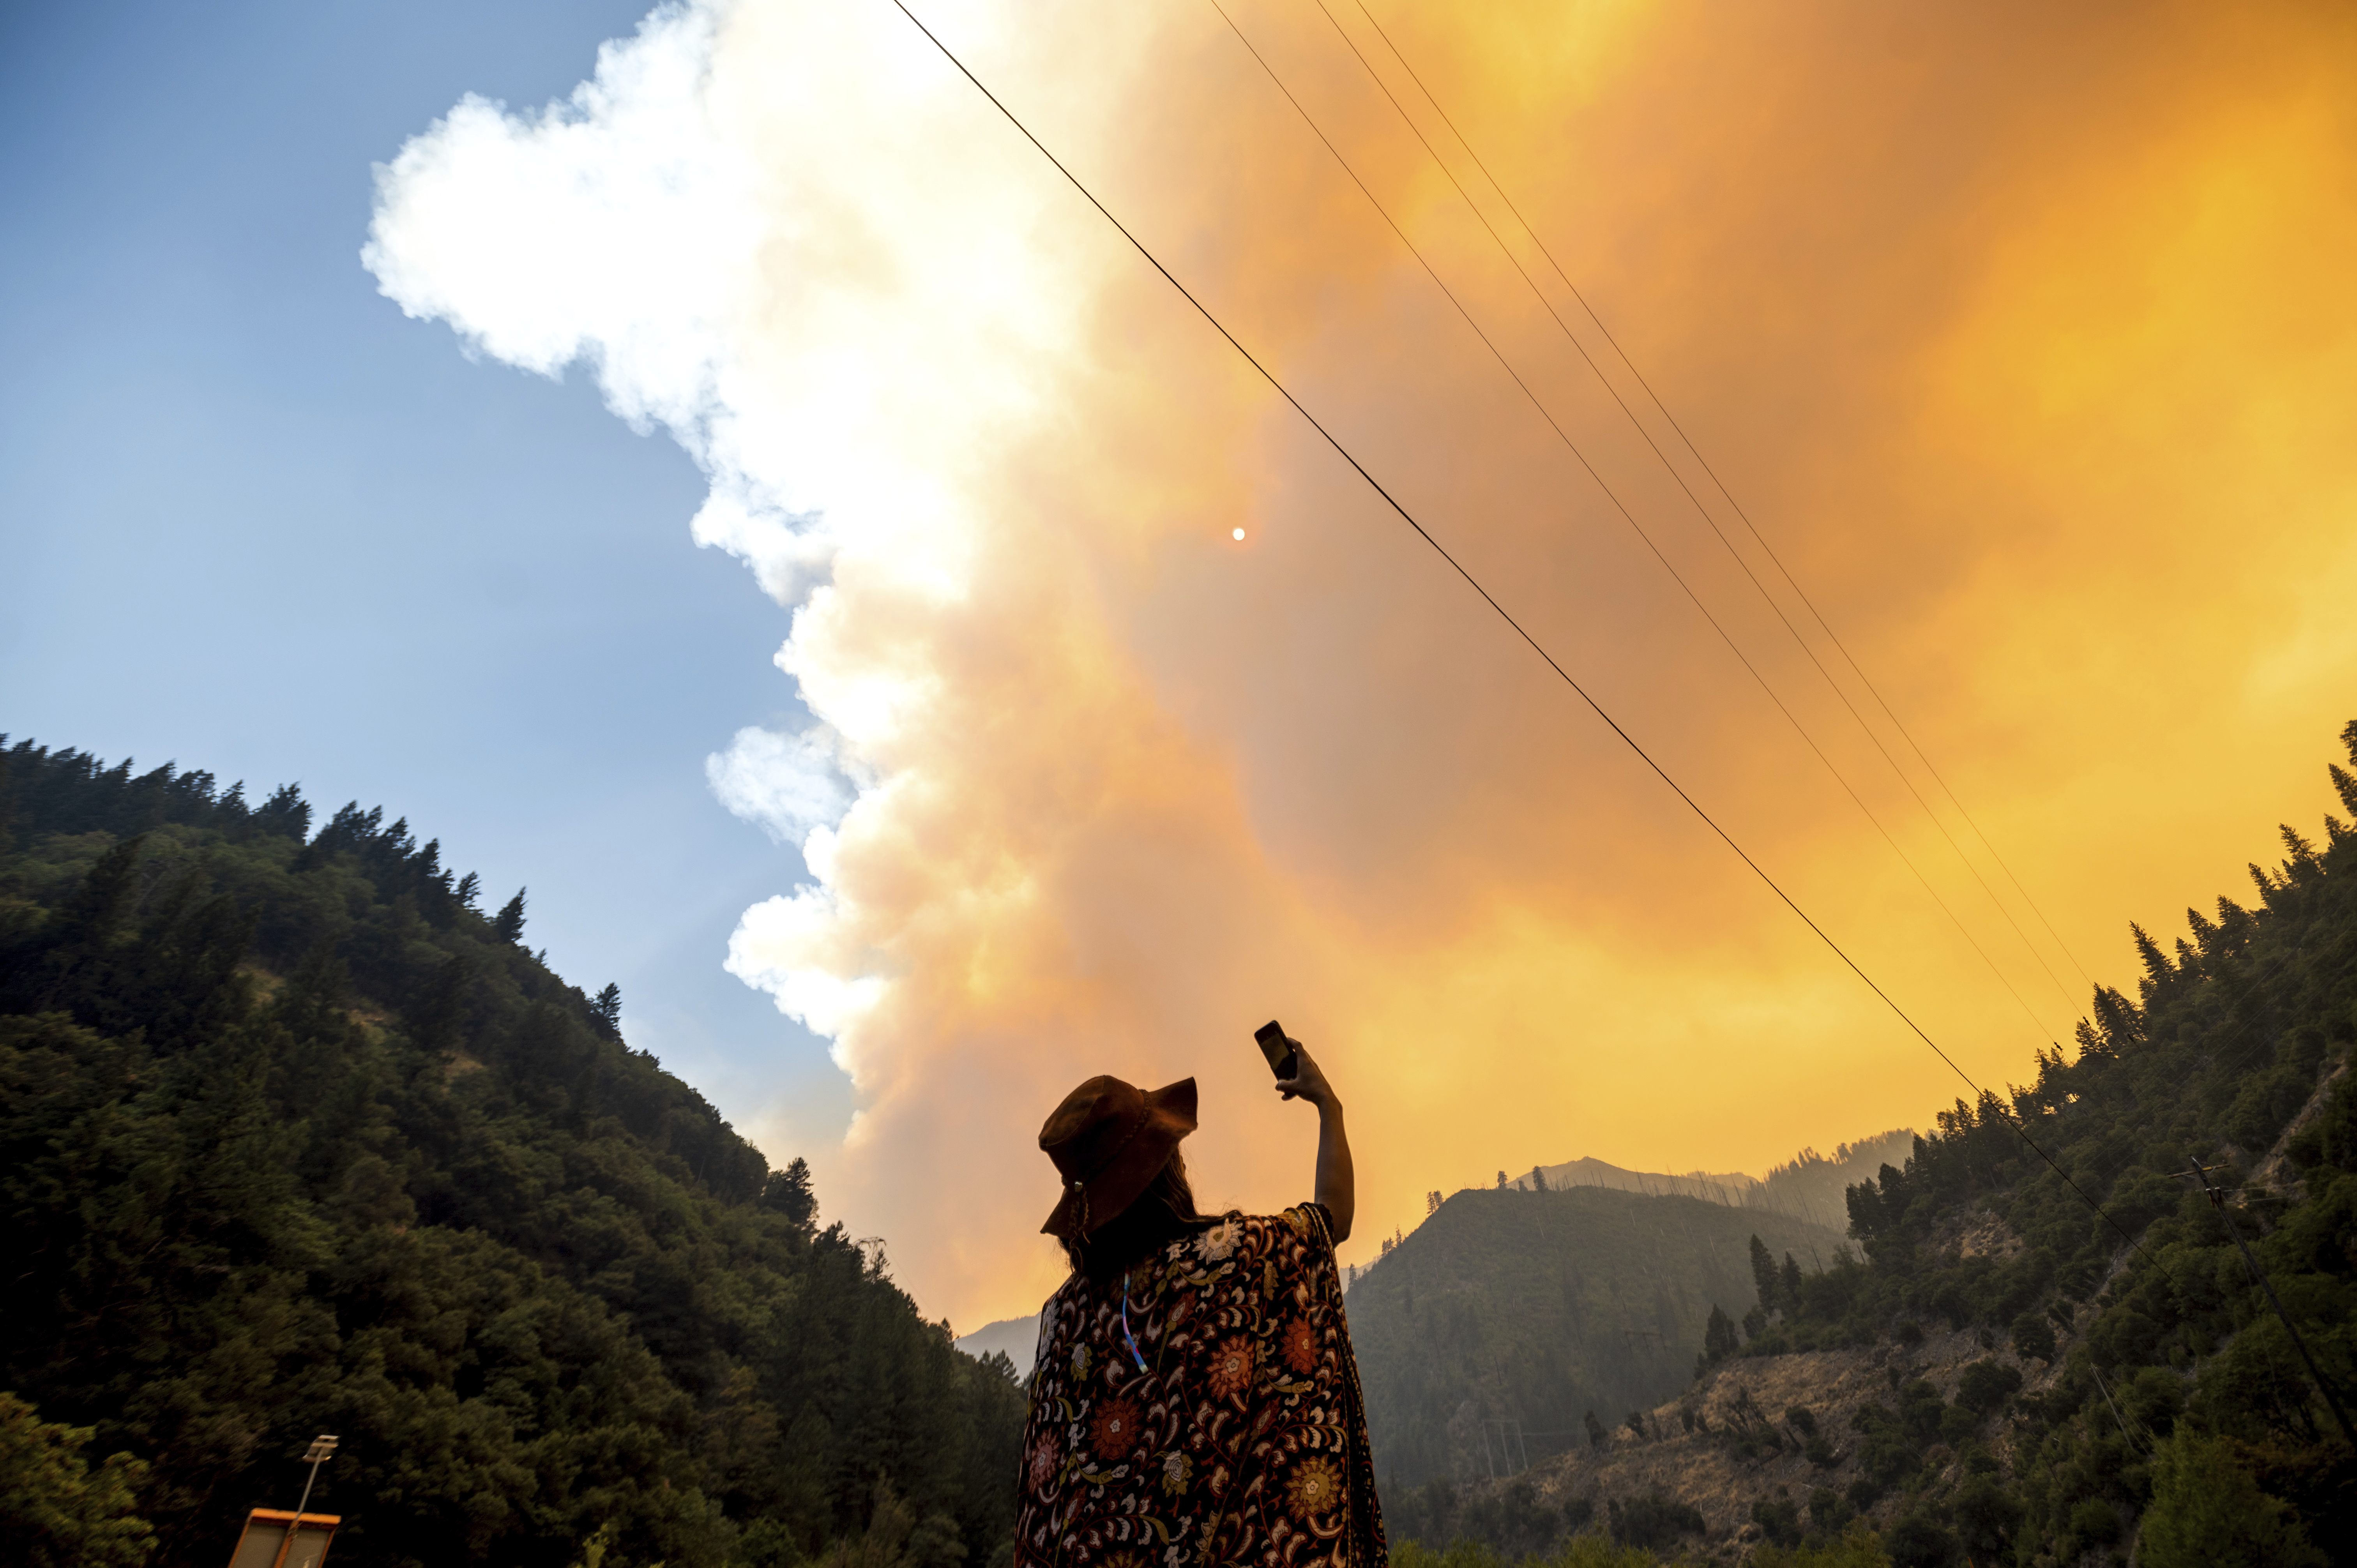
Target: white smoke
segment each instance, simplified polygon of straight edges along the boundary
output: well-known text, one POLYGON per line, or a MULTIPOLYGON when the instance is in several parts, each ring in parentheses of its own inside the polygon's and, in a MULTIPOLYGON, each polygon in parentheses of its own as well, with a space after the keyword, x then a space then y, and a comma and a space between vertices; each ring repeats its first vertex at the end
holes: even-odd
POLYGON ((939 693, 921 656, 873 645, 877 618, 963 597, 982 528, 959 489, 976 445, 1020 422, 1031 401, 1025 370, 1059 350, 1077 279, 1029 229, 1020 182, 965 177, 975 155, 942 119, 973 106, 897 13, 851 16, 813 7, 699 1, 658 8, 631 38, 601 48, 595 76, 563 102, 519 113, 471 94, 377 171, 377 205, 362 261, 408 316, 447 322, 472 351, 550 377, 586 363, 614 412, 641 430, 661 425, 694 456, 711 481, 692 536, 743 559, 770 596, 799 611, 778 660, 822 725, 803 736, 746 728, 705 765, 711 789, 727 809, 801 849, 815 883, 748 911, 726 966, 817 1032, 839 1037, 877 1003, 888 984, 865 945, 834 939, 853 913, 834 880, 835 835, 861 779, 874 789, 910 764, 892 744, 939 693))
POLYGON ((850 800, 846 788, 834 770, 831 744, 819 733, 785 734, 756 727, 739 729, 726 751, 707 757, 705 772, 714 794, 734 815, 763 827, 776 842, 801 849, 815 829, 829 828, 840 821, 850 800))

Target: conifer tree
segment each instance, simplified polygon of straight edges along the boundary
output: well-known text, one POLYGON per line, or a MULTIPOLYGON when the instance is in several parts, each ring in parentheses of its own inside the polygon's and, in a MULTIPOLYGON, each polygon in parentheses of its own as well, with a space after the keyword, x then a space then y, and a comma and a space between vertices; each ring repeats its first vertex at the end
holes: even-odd
POLYGON ((600 991, 591 1004, 591 1012, 609 1036, 619 1033, 620 995, 618 983, 610 983, 600 991))
POLYGON ((796 1155, 784 1169, 770 1175, 762 1195, 763 1205, 781 1212, 792 1225, 804 1230, 813 1229, 819 1209, 809 1167, 805 1159, 796 1155))
POLYGON ((301 840, 307 838, 311 815, 311 806, 302 798, 298 784, 281 785, 261 806, 253 810, 252 820, 254 825, 264 830, 301 840))
POLYGON ((1609 1442, 1609 1433, 1592 1409, 1585 1412, 1584 1423, 1592 1448, 1603 1449, 1609 1442))
POLYGON ((1548 1190, 1542 1167, 1534 1165, 1532 1174, 1533 1190, 1543 1192, 1548 1190))
POLYGON ((1699 1377, 1711 1366, 1735 1351, 1740 1346, 1736 1325, 1715 1302, 1706 1323, 1703 1348, 1697 1359, 1695 1374, 1699 1377))
POLYGON ((2051 1362, 2057 1348, 2056 1337, 2050 1324, 2037 1313, 2024 1313, 2016 1319, 2011 1330, 2011 1343, 2018 1356, 2051 1362))
POLYGON ((2357 813, 2357 778, 2335 764, 2328 764, 2330 777, 2345 807, 2353 813, 2357 813))
POLYGON ((503 941, 514 942, 521 938, 525 923, 526 889, 522 888, 492 918, 492 933, 503 941))
POLYGON ((1792 1254, 1787 1251, 1781 1272, 1781 1300, 1790 1308, 1798 1305, 1803 1280, 1803 1273, 1792 1254))
POLYGON ((480 880, 478 874, 470 871, 457 885, 453 891, 453 897, 460 907, 471 912, 476 912, 480 891, 480 880))
POLYGON ((1772 1255, 1755 1232, 1751 1237, 1749 1247, 1750 1265, 1757 1291, 1759 1306, 1771 1311, 1779 1305, 1781 1294, 1781 1279, 1772 1255))
POLYGON ((2148 1004, 2156 997, 2164 994, 2178 974, 2170 961, 2139 923, 2131 921, 2130 925, 2134 944, 2147 971, 2147 977, 2140 986, 2148 1004))

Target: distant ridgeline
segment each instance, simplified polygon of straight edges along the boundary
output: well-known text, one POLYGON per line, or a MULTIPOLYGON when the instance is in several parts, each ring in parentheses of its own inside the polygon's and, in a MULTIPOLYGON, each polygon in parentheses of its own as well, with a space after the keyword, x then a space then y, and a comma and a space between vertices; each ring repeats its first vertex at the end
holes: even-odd
POLYGON ((1904 1130, 1842 1144, 1831 1160, 1808 1149, 1762 1180, 1740 1174, 1638 1172, 1588 1157, 1498 1179, 1496 1188, 1431 1194, 1428 1218, 1353 1276, 1348 1299, 1381 1477, 1398 1492, 1435 1477, 1470 1478, 1506 1472, 1586 1440, 1591 1415, 1609 1425, 1673 1394, 1693 1376, 1694 1351, 1716 1306, 1750 1296, 1755 1237, 1812 1272, 1829 1266, 1845 1249, 1843 1190, 1912 1144, 1904 1130))
POLYGON ((1792 1161, 1774 1166, 1764 1179, 1739 1173, 1694 1172, 1675 1175, 1631 1171, 1590 1157, 1537 1169, 1507 1184, 1525 1190, 1602 1187, 1655 1195, 1688 1195, 1731 1207, 1771 1212, 1841 1230, 1847 1224, 1846 1188, 1891 1159, 1904 1159, 1912 1147, 1914 1133, 1904 1128, 1839 1145, 1830 1158, 1806 1147, 1792 1161))
POLYGON ((601 1542, 611 1564, 789 1564, 834 1550, 908 1568, 984 1568, 1007 1552, 1023 1397, 1004 1358, 965 1357, 838 1225, 823 1230, 803 1162, 776 1173, 695 1092, 619 1037, 617 993, 587 998, 522 947, 522 896, 495 914, 401 823, 348 806, 310 837, 311 809, 290 786, 255 805, 205 774, 145 773, 23 743, 0 751, 0 1185, 6 1194, 0 1294, 0 1524, 12 1551, 88 1563, 223 1560, 250 1506, 293 1507, 313 1434, 341 1434, 311 1506, 345 1517, 335 1554, 346 1567, 480 1563, 564 1568, 601 1542))
POLYGON ((1347 1299, 1379 1475, 1389 1498, 1434 1477, 1480 1477, 1512 1470, 1587 1439, 1586 1422, 1597 1412, 1609 1425, 1677 1391, 1694 1374, 1694 1351, 1715 1305, 1750 1294, 1750 1240, 1756 1234, 1779 1251, 1829 1263, 1845 1240, 1839 1231, 1779 1214, 1745 1210, 1706 1198, 1589 1187, 1536 1191, 1512 1187, 1458 1191, 1356 1279, 1347 1299))

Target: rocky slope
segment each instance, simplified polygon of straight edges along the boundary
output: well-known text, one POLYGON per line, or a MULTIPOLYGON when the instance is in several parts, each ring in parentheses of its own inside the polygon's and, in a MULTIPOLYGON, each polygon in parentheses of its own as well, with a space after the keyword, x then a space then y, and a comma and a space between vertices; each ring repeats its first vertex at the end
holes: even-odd
MULTIPOLYGON (((1790 1503, 1803 1526, 1835 1526, 1861 1511, 1869 1522, 1887 1530, 1909 1505, 1908 1495, 1892 1489, 1858 1509, 1851 1498, 1874 1489, 1857 1423, 1862 1412, 1905 1411, 1904 1389, 1922 1406, 1927 1384, 1952 1429, 1966 1424, 1946 1412, 1969 1410, 1956 1402, 1968 1369, 1990 1365, 2020 1377, 2019 1395, 2035 1398, 2054 1382, 2072 1337, 2058 1326, 2055 1359, 2023 1358, 1981 1329, 1939 1330, 1870 1347, 1733 1359, 1713 1369, 1683 1393, 1645 1412, 1641 1435, 1623 1420, 1600 1445, 1585 1444, 1536 1465, 1523 1477, 1541 1506, 1559 1511, 1588 1499, 1602 1518, 1607 1502, 1656 1495, 1697 1509, 1706 1528, 1687 1547, 1710 1562, 1740 1563, 1767 1535, 1752 1513, 1754 1503, 1790 1503)), ((1946 1441, 1934 1441, 1921 1452, 1931 1487, 1952 1490, 1966 1478, 1966 1457, 1946 1441)), ((1976 1418, 1951 1434, 2004 1465, 2015 1458, 2006 1423, 1976 1418)), ((1993 1216, 1983 1215, 1964 1246, 2019 1248, 1993 1216)))

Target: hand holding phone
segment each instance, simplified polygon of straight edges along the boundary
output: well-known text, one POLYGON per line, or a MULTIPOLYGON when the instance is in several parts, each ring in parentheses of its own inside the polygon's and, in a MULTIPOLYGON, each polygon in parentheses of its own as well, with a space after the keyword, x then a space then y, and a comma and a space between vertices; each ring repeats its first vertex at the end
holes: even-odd
POLYGON ((1255 1031, 1255 1040, 1276 1079, 1275 1090, 1286 1100, 1304 1099, 1318 1108, 1320 1122, 1314 1198, 1327 1209, 1333 1240, 1338 1245, 1351 1235, 1355 1206, 1355 1177, 1340 1102, 1318 1063, 1298 1042, 1286 1036, 1279 1022, 1272 1020, 1255 1031))
POLYGON ((1286 1035, 1279 1022, 1273 1019, 1255 1031, 1254 1037, 1275 1078, 1281 1081, 1294 1079, 1297 1074, 1299 1062, 1297 1044, 1286 1035))

